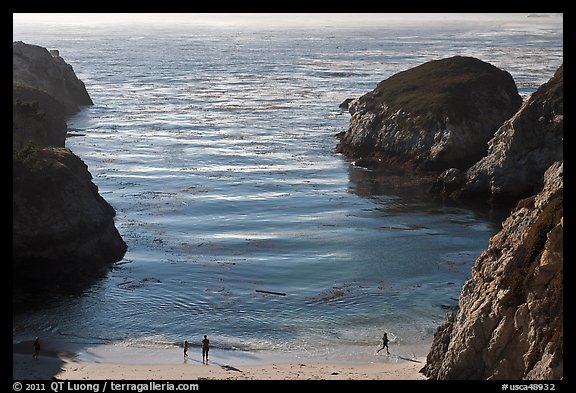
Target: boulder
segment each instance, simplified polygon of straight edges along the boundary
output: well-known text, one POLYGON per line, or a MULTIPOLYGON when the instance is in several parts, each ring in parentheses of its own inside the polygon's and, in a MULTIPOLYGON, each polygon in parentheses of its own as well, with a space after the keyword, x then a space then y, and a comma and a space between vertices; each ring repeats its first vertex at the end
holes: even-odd
POLYGON ((349 109, 351 116, 349 129, 341 136, 336 150, 353 160, 363 159, 378 160, 384 163, 420 170, 442 171, 454 167, 465 170, 486 154, 487 144, 501 124, 515 113, 522 103, 514 81, 509 73, 473 57, 456 56, 449 58, 431 61, 394 75, 378 84, 374 90, 350 102, 349 109))

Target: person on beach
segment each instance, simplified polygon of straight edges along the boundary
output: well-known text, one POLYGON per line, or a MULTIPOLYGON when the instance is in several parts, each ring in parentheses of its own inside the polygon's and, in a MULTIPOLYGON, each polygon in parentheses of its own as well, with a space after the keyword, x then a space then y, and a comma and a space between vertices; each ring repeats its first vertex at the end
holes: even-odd
POLYGON ((209 342, 209 340, 206 335, 204 335, 204 339, 202 341, 202 351, 203 363, 208 363, 209 342))
POLYGON ((187 340, 185 340, 184 343, 184 358, 185 360, 188 359, 188 352, 189 344, 187 340))
POLYGON ((388 348, 388 344, 389 340, 388 341, 387 333, 385 332, 382 338, 383 342, 383 346, 376 352, 378 353, 385 348, 386 348, 387 354, 389 355, 390 353, 388 348))
POLYGON ((39 355, 40 347, 39 337, 36 337, 33 345, 34 349, 34 351, 33 358, 37 360, 39 355))

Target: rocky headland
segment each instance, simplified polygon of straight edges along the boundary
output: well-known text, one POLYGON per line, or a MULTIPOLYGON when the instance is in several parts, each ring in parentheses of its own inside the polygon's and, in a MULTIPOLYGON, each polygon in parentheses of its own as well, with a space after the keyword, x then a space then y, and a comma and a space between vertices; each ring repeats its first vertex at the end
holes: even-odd
POLYGON ((99 194, 86 165, 65 146, 67 116, 92 103, 83 83, 76 76, 72 68, 54 50, 51 54, 46 48, 14 41, 13 68, 13 301, 17 306, 22 299, 35 292, 42 293, 56 291, 78 290, 106 272, 113 263, 122 259, 127 248, 114 224, 115 211, 99 194))
POLYGON ((470 57, 455 56, 450 58, 432 61, 394 75, 379 83, 375 89, 348 103, 348 109, 351 115, 349 130, 337 136, 340 140, 336 150, 352 160, 366 164, 388 164, 421 171, 442 171, 453 167, 465 169, 486 155, 487 144, 498 128, 518 110, 522 102, 515 83, 510 74, 478 59, 470 57))

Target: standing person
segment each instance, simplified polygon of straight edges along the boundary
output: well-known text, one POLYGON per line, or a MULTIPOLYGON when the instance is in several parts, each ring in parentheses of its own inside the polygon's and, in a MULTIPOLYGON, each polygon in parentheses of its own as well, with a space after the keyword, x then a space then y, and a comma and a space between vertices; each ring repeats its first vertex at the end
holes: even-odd
POLYGON ((387 335, 387 333, 385 332, 382 338, 383 342, 383 346, 377 352, 377 353, 381 351, 382 349, 386 348, 387 354, 390 354, 388 347, 388 343, 389 341, 387 335))
POLYGON ((188 359, 188 352, 189 344, 187 340, 185 340, 184 343, 184 360, 188 359))
POLYGON ((202 341, 202 349, 203 363, 208 363, 209 342, 209 340, 206 335, 204 335, 204 339, 202 341))
POLYGON ((33 345, 34 349, 34 351, 33 358, 37 360, 39 355, 40 347, 39 337, 36 337, 33 345))

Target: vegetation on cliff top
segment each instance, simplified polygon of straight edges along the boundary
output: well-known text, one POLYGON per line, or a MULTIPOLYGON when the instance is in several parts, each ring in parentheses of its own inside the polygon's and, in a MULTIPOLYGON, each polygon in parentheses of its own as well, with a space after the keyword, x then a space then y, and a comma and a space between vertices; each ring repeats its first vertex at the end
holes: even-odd
POLYGON ((478 115, 475 103, 477 97, 472 96, 477 89, 471 89, 475 86, 484 86, 487 91, 497 91, 497 86, 509 85, 512 91, 517 91, 514 81, 509 73, 478 59, 471 57, 456 56, 449 58, 431 61, 398 73, 379 83, 373 93, 375 97, 379 95, 388 106, 391 112, 395 112, 400 109, 412 114, 446 115, 454 119, 467 113, 470 117, 478 115))

